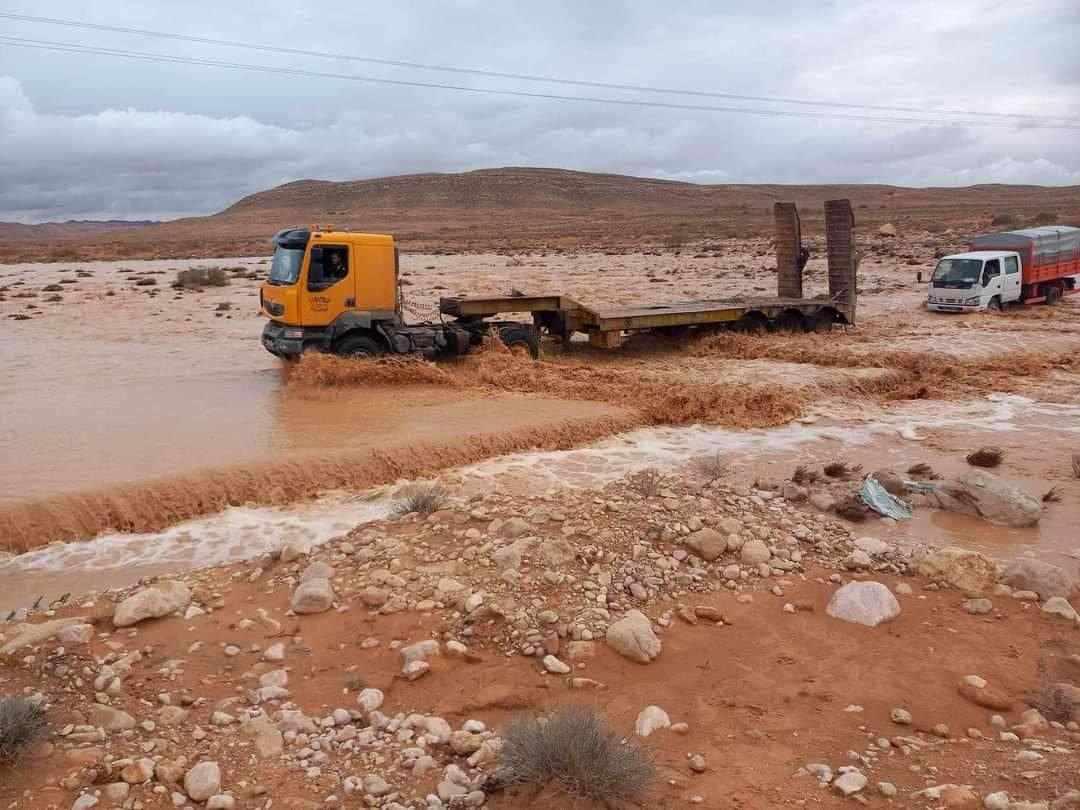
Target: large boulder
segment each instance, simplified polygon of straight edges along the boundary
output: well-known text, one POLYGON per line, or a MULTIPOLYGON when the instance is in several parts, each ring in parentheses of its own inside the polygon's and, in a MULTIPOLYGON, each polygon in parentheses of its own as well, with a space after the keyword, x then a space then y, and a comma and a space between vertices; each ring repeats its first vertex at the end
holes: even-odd
POLYGON ((1040 500, 1009 483, 984 470, 969 470, 956 478, 938 484, 934 490, 926 494, 929 505, 942 509, 979 517, 993 523, 1014 527, 1027 527, 1035 525, 1042 516, 1042 504, 1040 500))
POLYGON ((919 562, 918 570, 921 575, 938 581, 945 582, 961 591, 968 597, 975 597, 991 591, 997 580, 997 569, 993 562, 979 553, 963 548, 951 546, 933 550, 919 562))
POLYGON ((653 632, 651 622, 647 616, 639 611, 631 610, 623 618, 609 626, 606 637, 608 645, 625 657, 641 663, 649 663, 659 655, 662 649, 661 641, 653 632))
POLYGON ((114 613, 113 622, 116 627, 128 627, 146 619, 163 617, 183 609, 192 599, 191 591, 185 584, 175 581, 164 581, 138 591, 118 604, 114 613))
POLYGON ((901 611, 899 603, 888 587, 881 583, 870 581, 850 582, 839 588, 832 596, 826 608, 827 615, 849 622, 874 627, 899 615, 901 611))
POLYGON ((1037 592, 1043 601, 1056 596, 1068 599, 1076 586, 1076 578, 1063 568, 1037 559, 1021 558, 1009 563, 1003 571, 1002 580, 1015 589, 1037 592))
POLYGON ((727 539, 718 532, 710 528, 704 528, 689 535, 685 541, 686 546, 699 557, 706 561, 714 561, 727 550, 727 539))

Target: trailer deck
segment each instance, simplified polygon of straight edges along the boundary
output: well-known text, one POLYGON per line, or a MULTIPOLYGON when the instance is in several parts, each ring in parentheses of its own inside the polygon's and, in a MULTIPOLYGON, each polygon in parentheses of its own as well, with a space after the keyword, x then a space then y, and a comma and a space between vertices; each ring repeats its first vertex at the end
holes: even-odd
POLYGON ((824 298, 742 298, 697 300, 606 308, 589 307, 563 295, 540 295, 485 298, 442 298, 439 305, 442 314, 469 321, 509 314, 530 313, 537 328, 565 338, 576 332, 587 334, 594 345, 615 346, 624 332, 729 324, 735 324, 754 329, 782 326, 793 331, 821 331, 834 325, 851 323, 850 310, 844 303, 824 298))

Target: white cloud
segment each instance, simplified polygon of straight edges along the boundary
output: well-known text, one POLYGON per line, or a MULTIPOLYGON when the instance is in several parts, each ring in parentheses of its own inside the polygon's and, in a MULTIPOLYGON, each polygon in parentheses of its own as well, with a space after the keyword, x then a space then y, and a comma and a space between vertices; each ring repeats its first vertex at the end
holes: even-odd
MULTIPOLYGON (((426 171, 456 171, 503 165, 554 166, 705 182, 874 182, 924 186, 997 182, 1080 184, 1076 131, 965 126, 933 127, 800 118, 779 118, 522 99, 146 63, 0 47, 0 220, 88 218, 157 218, 217 211, 250 192, 301 178, 343 180, 426 171)), ((865 0, 839 6, 796 0, 786 17, 757 2, 689 0, 672 11, 646 2, 552 0, 542 6, 431 2, 380 7, 357 16, 355 4, 325 0, 316 12, 285 0, 265 0, 256 23, 239 7, 189 0, 181 17, 170 0, 146 0, 137 7, 115 0, 96 0, 94 21, 330 51, 602 80, 889 105, 1080 115, 1080 74, 1066 44, 1080 38, 1080 16, 1069 0, 1045 0, 1039 13, 993 0, 918 1, 900 9, 865 0)), ((636 94, 463 77, 11 23, 12 35, 78 40, 109 46, 391 77, 625 98, 636 94)), ((83 2, 59 0, 54 15, 88 18, 83 2)), ((13 11, 36 13, 31 0, 15 0, 13 11)), ((724 100, 671 98, 724 105, 724 100)))

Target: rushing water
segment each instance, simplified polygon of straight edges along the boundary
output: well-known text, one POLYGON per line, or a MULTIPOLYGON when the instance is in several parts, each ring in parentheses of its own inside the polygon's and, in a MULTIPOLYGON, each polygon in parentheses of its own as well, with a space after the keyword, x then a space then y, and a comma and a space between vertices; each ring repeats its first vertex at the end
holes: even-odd
MULTIPOLYGON (((994 395, 982 400, 961 403, 913 402, 831 422, 814 416, 776 429, 736 430, 701 426, 636 430, 574 450, 507 455, 446 473, 464 493, 497 488, 518 493, 554 492, 563 487, 595 488, 646 467, 674 471, 694 458, 719 453, 732 463, 759 471, 811 450, 817 457, 829 457, 841 450, 852 456, 901 461, 905 453, 920 452, 923 433, 939 428, 960 429, 980 439, 1024 431, 1058 429, 1061 435, 1080 438, 1080 407, 1041 403, 1020 396, 994 395)), ((59 593, 79 574, 85 589, 102 584, 123 584, 151 572, 196 568, 239 561, 278 549, 285 543, 314 547, 358 525, 387 516, 393 499, 393 486, 360 493, 331 492, 311 502, 280 508, 232 508, 214 516, 182 523, 161 532, 142 534, 109 534, 83 542, 55 543, 0 563, 0 584, 11 583, 0 593, 59 593), (28 578, 32 586, 16 584, 28 578)), ((1067 515, 1030 530, 1002 530, 962 516, 944 516, 922 509, 914 522, 901 527, 866 528, 868 532, 886 535, 917 530, 922 540, 964 541, 971 538, 973 525, 988 551, 1001 551, 1003 546, 1046 545, 1061 554, 1070 552, 1067 515)))

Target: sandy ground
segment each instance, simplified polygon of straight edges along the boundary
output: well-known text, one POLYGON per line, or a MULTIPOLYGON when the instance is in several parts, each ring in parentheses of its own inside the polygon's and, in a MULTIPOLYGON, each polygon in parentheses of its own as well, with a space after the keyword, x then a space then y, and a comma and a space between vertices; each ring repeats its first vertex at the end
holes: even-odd
MULTIPOLYGON (((658 493, 644 496, 631 480, 560 496, 475 495, 430 517, 375 522, 290 563, 271 557, 187 576, 198 611, 115 630, 111 620, 119 594, 97 596, 51 614, 95 623, 90 644, 47 641, 0 669, 0 689, 47 693, 55 727, 70 724, 76 735, 56 738, 0 781, 0 799, 10 808, 67 808, 74 798, 119 782, 130 760, 150 756, 158 774, 123 791, 148 807, 169 807, 183 773, 199 760, 217 762, 237 807, 292 807, 424 806, 449 766, 462 767, 474 785, 495 767, 490 751, 454 754, 447 745, 419 739, 427 716, 443 718, 454 731, 475 720, 498 735, 515 713, 549 711, 570 703, 597 709, 618 732, 647 745, 659 775, 637 808, 841 807, 852 803, 801 770, 813 763, 857 768, 869 780, 857 799, 872 806, 977 807, 990 792, 1005 791, 1015 800, 1052 801, 1077 786, 1080 710, 1053 715, 1046 690, 1080 680, 1079 627, 995 588, 991 614, 971 615, 964 608, 964 593, 909 574, 914 559, 898 547, 878 558, 873 571, 849 572, 840 563, 856 536, 840 524, 776 501, 752 503, 750 488, 677 477, 663 480, 658 493), (675 525, 700 519, 718 526, 735 513, 740 534, 765 536, 781 552, 768 578, 730 552, 709 564, 686 554, 675 525), (830 617, 826 605, 840 583, 880 581, 899 598, 900 616, 873 629, 830 617), (647 665, 624 659, 603 641, 603 626, 632 607, 652 616, 663 645, 659 657, 647 665), (313 561, 331 565, 337 610, 298 616, 288 610, 297 580, 313 561), (343 707, 343 720, 286 738, 283 754, 257 755, 246 721, 296 727, 281 708, 320 720, 343 707), (446 647, 419 681, 403 679, 400 647, 424 640, 465 642, 465 658, 446 647), (382 733, 377 715, 355 710, 360 689, 379 689, 386 718, 420 715, 420 732, 382 733), (91 732, 95 681, 99 700, 141 722, 130 731, 91 732), (688 731, 660 730, 644 740, 634 735, 635 717, 648 705, 657 705, 688 731), (394 797, 362 799, 343 785, 348 776, 385 778, 394 797), (262 677, 287 680, 288 693, 249 698, 262 677), (678 606, 715 609, 723 622, 680 618, 678 606), (573 668, 565 677, 546 673, 538 658, 548 652, 573 668), (418 746, 434 758, 434 769, 420 776, 410 770, 418 746), (521 530, 525 539, 520 563, 498 555, 521 530), (959 686, 971 674, 988 684, 974 699, 959 686), (266 661, 265 649, 281 643, 282 661, 266 661), (911 713, 908 726, 890 719, 897 707, 911 713), (704 758, 700 774, 687 766, 694 755, 704 758), (166 705, 184 709, 165 725, 166 705), (553 625, 536 618, 550 609, 557 617, 553 625), (568 689, 569 678, 586 678, 581 689, 568 689), (542 551, 539 538, 560 543, 542 551)), ((598 808, 555 792, 522 791, 488 798, 491 807, 598 808)), ((0 631, 0 644, 18 636, 17 629, 0 631)))
MULTIPOLYGON (((471 718, 498 732, 515 711, 544 711, 572 700, 600 709, 619 733, 631 735, 638 712, 654 703, 690 729, 648 738, 660 777, 640 807, 833 807, 860 801, 877 806, 977 807, 991 790, 1048 803, 1077 787, 1077 718, 1024 716, 1055 683, 1079 684, 1077 627, 1004 590, 990 590, 992 613, 969 615, 962 593, 916 575, 925 547, 957 544, 1002 562, 1032 555, 1076 576, 1080 486, 1070 461, 1080 450, 1080 308, 1076 303, 960 317, 928 314, 915 275, 952 244, 922 232, 900 240, 864 238, 858 327, 823 336, 719 336, 688 340, 634 340, 616 352, 550 347, 541 363, 493 352, 452 364, 415 366, 372 386, 369 366, 326 362, 287 371, 258 344, 262 321, 255 309, 261 258, 212 262, 236 269, 229 287, 179 293, 168 286, 177 269, 206 261, 0 266, 0 311, 5 337, 0 394, 0 547, 35 551, 0 562, 0 610, 30 609, 28 619, 85 616, 95 624, 90 643, 49 641, 0 661, 0 693, 45 693, 54 729, 90 723, 92 703, 106 701, 143 723, 127 731, 52 738, 28 767, 0 769, 0 802, 12 808, 70 807, 80 793, 97 793, 100 806, 172 807, 179 784, 167 776, 178 757, 221 761, 225 788, 240 808, 392 807, 391 798, 345 793, 345 776, 383 775, 404 807, 419 807, 453 763, 477 779, 491 768, 425 742, 438 767, 421 777, 407 771, 415 736, 375 733, 370 716, 349 717, 340 734, 376 735, 358 748, 316 732, 287 740, 284 756, 257 758, 239 722, 287 708, 323 719, 336 708, 355 709, 358 688, 382 689, 386 715, 438 714, 456 730, 471 718), (755 488, 839 458, 869 471, 927 463, 945 477, 967 470, 964 454, 987 443, 1005 450, 998 474, 1035 496, 1058 490, 1037 526, 1019 529, 922 507, 912 521, 851 523, 755 488), (204 613, 112 629, 114 590, 163 574, 187 578, 204 613), (686 556, 678 526, 733 519, 778 552, 764 572, 729 553, 708 565, 686 556), (896 591, 903 613, 873 630, 832 619, 824 608, 838 584, 869 577, 896 591), (626 661, 602 643, 604 627, 632 607, 646 611, 663 638, 664 654, 649 666, 626 661), (297 579, 312 558, 334 564, 338 610, 302 617, 288 611, 297 579), (385 519, 408 479, 439 476, 457 505, 432 519, 385 519), (567 540, 572 552, 557 563, 529 554, 513 576, 492 555, 511 543, 498 521, 527 520, 529 537, 567 540), (595 679, 607 689, 572 691, 538 664, 535 635, 567 659, 576 624, 596 632, 587 658, 571 659, 572 676, 595 679), (463 640, 477 660, 440 656, 416 683, 403 680, 397 645, 426 639, 463 640), (798 773, 810 763, 857 766, 871 780, 855 800, 798 773), (959 695, 958 680, 979 674, 1003 700, 1004 738, 989 709, 959 695), (256 706, 246 697, 260 675, 286 667, 293 695, 256 706), (892 549, 866 569, 850 572, 843 562, 861 536, 882 538, 892 549), (106 795, 130 759, 148 755, 163 774, 106 795), (683 603, 718 608, 727 622, 688 624, 674 614, 683 603), (714 456, 730 467, 723 483, 702 487, 693 470, 714 456), (157 725, 163 693, 189 711, 178 727, 157 725), (643 492, 633 476, 651 468, 672 476, 660 494, 643 492), (285 663, 269 665, 260 654, 277 640, 286 646, 285 663), (100 679, 104 667, 131 667, 115 688, 100 679), (439 596, 445 577, 465 583, 460 599, 439 596), (539 630, 546 607, 559 612, 555 636, 539 630), (290 563, 276 557, 285 545, 312 554, 290 563), (467 593, 481 593, 482 611, 468 619, 467 593), (913 712, 911 727, 889 720, 896 706, 913 712), (916 792, 949 784, 973 786, 930 795, 916 792), (398 607, 378 610, 372 586, 398 607), (707 761, 700 775, 686 766, 694 753, 707 761), (878 781, 896 786, 897 799, 880 794, 878 781)), ((768 240, 723 240, 694 250, 403 256, 410 314, 429 317, 440 295, 558 291, 597 305, 771 293, 775 283, 768 240)), ((567 797, 549 792, 491 796, 493 807, 566 808, 567 797)), ((824 262, 811 260, 807 292, 823 292, 824 262)), ((18 634, 17 624, 0 623, 0 644, 18 634)))

